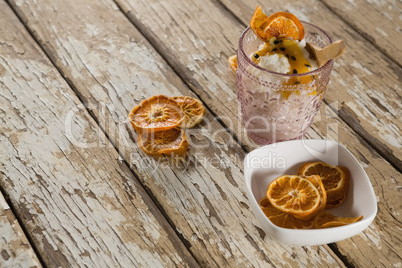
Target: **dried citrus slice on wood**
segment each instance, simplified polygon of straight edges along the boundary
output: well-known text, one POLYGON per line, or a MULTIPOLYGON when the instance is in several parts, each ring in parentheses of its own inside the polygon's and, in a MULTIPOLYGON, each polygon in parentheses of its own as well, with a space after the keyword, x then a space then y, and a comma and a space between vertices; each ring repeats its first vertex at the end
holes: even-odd
POLYGON ((341 217, 335 216, 332 214, 328 212, 323 212, 321 213, 315 217, 314 222, 314 227, 317 228, 328 228, 342 226, 346 225, 360 221, 363 217, 363 216, 351 218, 352 217, 341 217))
POLYGON ((205 108, 202 103, 198 100, 191 97, 185 96, 182 96, 178 97, 174 97, 173 99, 177 102, 184 113, 185 119, 182 125, 186 128, 190 128, 201 122, 203 120, 205 112, 205 108))
POLYGON ((308 179, 295 175, 285 175, 277 178, 270 183, 267 190, 266 195, 271 204, 277 209, 296 216, 305 216, 314 212, 320 204, 321 200, 321 196, 319 191, 308 179))
POLYGON ((129 119, 131 123, 135 130, 139 132, 154 132, 158 131, 167 130, 179 126, 183 122, 184 118, 184 114, 181 109, 177 102, 171 98, 163 95, 157 95, 159 96, 154 96, 141 102, 141 104, 133 108, 129 115, 129 119))
POLYGON ((305 32, 302 23, 293 14, 285 12, 278 12, 273 14, 269 17, 263 13, 260 7, 258 6, 255 11, 253 16, 250 22, 250 27, 261 41, 268 42, 273 36, 277 39, 290 39, 297 40, 301 41, 304 37, 305 32))
POLYGON ((296 229, 311 229, 314 225, 313 226, 313 221, 306 221, 299 219, 298 219, 292 215, 281 211, 273 207, 269 201, 266 197, 263 197, 259 202, 260 207, 269 220, 274 224, 278 226, 283 228, 296 229))
POLYGON ((319 176, 317 175, 313 175, 305 178, 312 183, 318 190, 320 193, 320 195, 321 197, 319 206, 315 209, 315 211, 308 215, 304 216, 295 216, 298 218, 304 220, 310 220, 317 215, 326 208, 327 202, 327 195, 323 184, 319 176))
POLYGON ((340 205, 343 201, 345 199, 350 180, 350 174, 348 169, 344 167, 333 166, 324 162, 318 161, 320 162, 309 162, 305 164, 299 168, 298 175, 308 176, 315 175, 319 175, 325 188, 327 195, 327 204, 333 204, 332 207, 335 205, 340 205))
POLYGON ((233 55, 228 58, 229 65, 233 72, 236 73, 237 69, 237 55, 233 55))
POLYGON ((148 132, 140 133, 138 140, 139 147, 145 152, 150 155, 163 154, 175 154, 180 155, 185 153, 189 145, 187 138, 183 130, 178 128, 174 128, 168 130, 156 132, 148 132))

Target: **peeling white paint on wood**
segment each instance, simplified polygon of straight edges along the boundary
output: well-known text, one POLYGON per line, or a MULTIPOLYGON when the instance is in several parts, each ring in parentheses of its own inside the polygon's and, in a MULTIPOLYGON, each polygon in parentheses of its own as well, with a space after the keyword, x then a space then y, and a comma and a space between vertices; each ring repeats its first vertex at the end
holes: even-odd
POLYGON ((356 28, 358 32, 364 34, 369 38, 368 42, 372 42, 390 57, 401 65, 402 53, 400 49, 400 45, 402 42, 402 38, 400 30, 402 7, 401 2, 396 0, 353 0, 353 5, 348 5, 351 0, 332 1, 324 0, 325 4, 329 6, 344 20, 349 24, 356 28))
POLYGON ((13 267, 17 268, 32 267, 42 267, 36 255, 13 213, 10 208, 6 201, 0 192, 0 267, 13 267))

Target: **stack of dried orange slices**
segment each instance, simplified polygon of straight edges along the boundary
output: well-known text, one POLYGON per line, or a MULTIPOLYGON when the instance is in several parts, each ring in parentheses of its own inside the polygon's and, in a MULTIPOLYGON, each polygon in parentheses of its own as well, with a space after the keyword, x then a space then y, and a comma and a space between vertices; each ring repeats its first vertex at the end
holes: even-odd
POLYGON ((259 201, 259 205, 264 213, 272 223, 280 227, 294 229, 327 228, 346 225, 361 220, 363 216, 351 218, 347 217, 338 217, 324 210, 338 206, 345 200, 350 178, 349 172, 347 168, 338 166, 333 166, 323 162, 309 162, 301 166, 297 175, 284 175, 277 178, 270 183, 266 192, 266 196, 259 201))
POLYGON ((162 95, 158 95, 142 101, 141 104, 133 108, 129 115, 129 119, 133 127, 139 134, 138 143, 140 148, 149 155, 170 154, 181 155, 185 153, 189 145, 187 138, 182 128, 191 128, 202 121, 205 113, 205 108, 199 100, 187 96, 169 97, 162 95))
MULTIPOLYGON (((258 5, 250 22, 250 27, 259 39, 264 42, 269 42, 271 38, 275 37, 277 41, 278 40, 287 39, 291 39, 300 41, 304 38, 305 32, 304 27, 297 17, 290 13, 284 12, 277 12, 269 16, 264 14, 258 5)), ((237 55, 233 55, 228 58, 229 66, 235 73, 237 69, 237 55)))

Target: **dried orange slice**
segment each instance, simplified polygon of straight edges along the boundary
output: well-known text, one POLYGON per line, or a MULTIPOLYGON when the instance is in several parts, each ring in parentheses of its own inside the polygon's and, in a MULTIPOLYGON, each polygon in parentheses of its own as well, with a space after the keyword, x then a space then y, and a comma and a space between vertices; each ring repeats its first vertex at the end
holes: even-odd
POLYGON ((319 207, 321 200, 321 195, 319 190, 310 181, 303 177, 295 175, 284 175, 277 178, 270 183, 267 190, 266 195, 272 206, 281 211, 297 216, 306 216, 311 214, 319 207))
POLYGON ((296 217, 303 220, 310 220, 313 218, 326 208, 327 204, 327 195, 323 184, 319 176, 317 175, 313 175, 305 178, 312 183, 319 191, 321 196, 320 203, 316 210, 310 214, 305 216, 294 216, 296 217))
POLYGON ((274 37, 277 39, 290 39, 297 40, 301 41, 304 37, 305 32, 302 23, 293 14, 285 12, 278 12, 273 14, 269 17, 263 13, 260 7, 258 6, 255 11, 253 16, 250 22, 250 27, 261 41, 267 42, 274 37))
POLYGON ((259 202, 260 207, 269 220, 274 224, 278 226, 283 228, 296 229, 311 229, 314 225, 313 226, 313 221, 306 221, 298 219, 292 215, 281 211, 273 207, 269 201, 266 197, 263 197, 259 202))
POLYGON ((327 204, 339 205, 342 203, 346 196, 346 195, 350 180, 350 174, 348 169, 344 167, 333 166, 324 162, 318 161, 320 162, 309 162, 305 164, 299 168, 298 175, 308 176, 315 175, 319 175, 325 188, 327 195, 327 204))
POLYGON ((177 102, 171 98, 163 95, 157 95, 159 96, 154 96, 141 102, 141 104, 133 108, 129 115, 129 119, 131 123, 135 130, 139 132, 154 132, 158 131, 167 130, 179 126, 184 120, 184 114, 181 109, 177 102))
POLYGON ((177 102, 184 113, 185 119, 183 123, 183 127, 188 128, 194 127, 194 126, 202 121, 204 117, 205 112, 205 108, 202 103, 198 100, 191 97, 185 96, 181 96, 179 97, 174 97, 173 99, 177 102))
POLYGON ((259 5, 257 7, 251 19, 250 23, 250 27, 259 39, 265 42, 267 42, 270 40, 265 40, 265 33, 264 33, 262 28, 261 27, 263 24, 268 18, 268 16, 263 13, 259 5))
POLYGON ((314 227, 317 228, 328 228, 342 226, 346 225, 360 221, 363 217, 364 216, 354 217, 355 218, 347 217, 338 217, 328 212, 323 212, 321 213, 315 217, 314 222, 314 227))
POLYGON ((187 138, 183 130, 178 128, 174 128, 168 130, 156 132, 148 132, 140 133, 138 140, 139 147, 145 152, 150 155, 163 154, 175 154, 180 155, 185 153, 189 145, 187 138))
POLYGON ((228 58, 229 65, 233 72, 236 73, 237 69, 237 55, 233 55, 228 58))

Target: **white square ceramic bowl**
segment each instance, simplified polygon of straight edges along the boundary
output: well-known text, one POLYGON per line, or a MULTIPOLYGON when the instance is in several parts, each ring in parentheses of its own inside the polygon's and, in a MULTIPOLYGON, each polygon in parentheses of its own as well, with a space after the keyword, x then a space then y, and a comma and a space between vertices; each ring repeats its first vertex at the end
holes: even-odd
POLYGON ((348 238, 359 233, 369 226, 376 216, 377 210, 377 206, 375 194, 369 179, 363 168, 348 150, 344 147, 336 142, 324 140, 295 140, 268 145, 254 150, 247 155, 244 161, 244 172, 247 192, 251 207, 262 228, 271 237, 280 243, 292 245, 318 245, 331 243, 348 238), (269 183, 276 178, 282 175, 296 175, 299 167, 305 162, 311 161, 323 161, 332 165, 344 166, 348 168, 351 174, 351 181, 345 201, 339 207, 327 210, 337 216, 352 217, 357 217, 363 214, 363 219, 358 222, 344 226, 324 229, 313 229, 309 230, 289 229, 279 227, 271 223, 259 207, 258 202, 265 194, 269 183))

